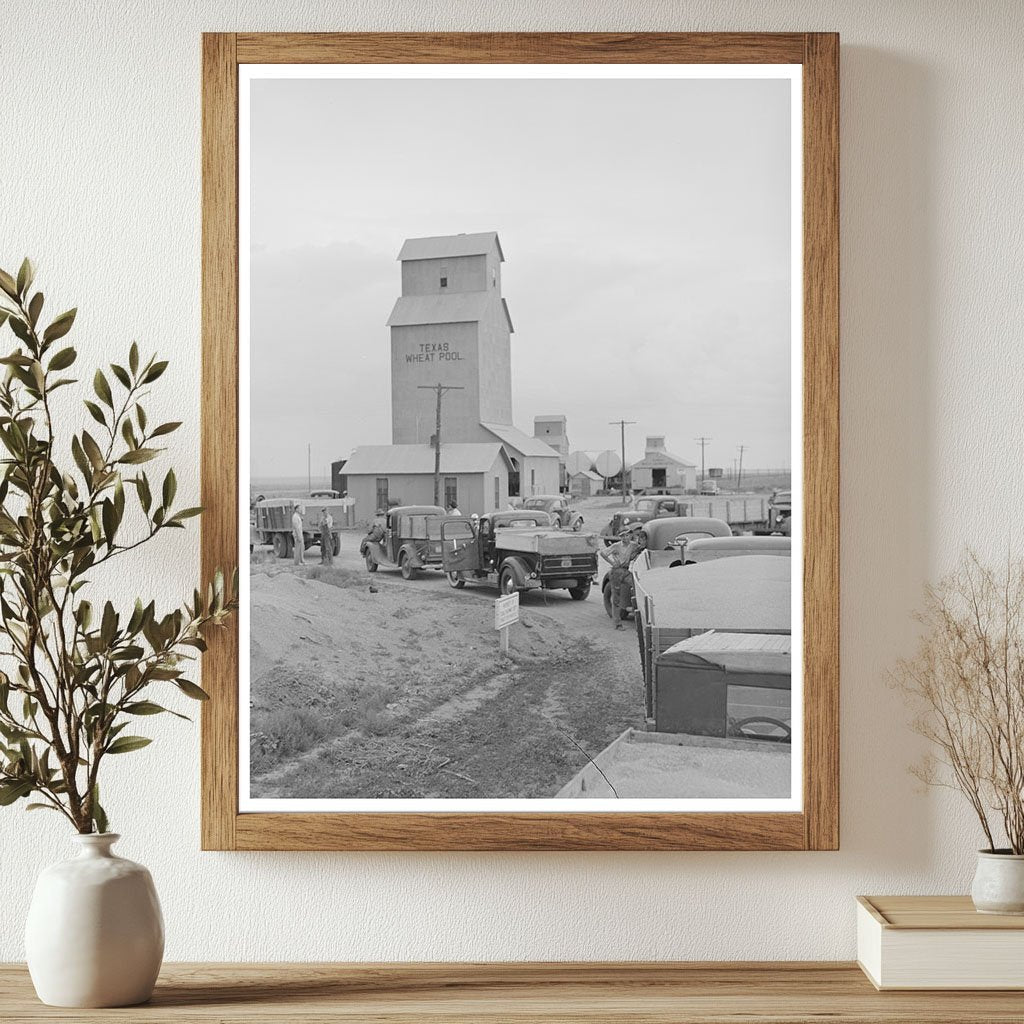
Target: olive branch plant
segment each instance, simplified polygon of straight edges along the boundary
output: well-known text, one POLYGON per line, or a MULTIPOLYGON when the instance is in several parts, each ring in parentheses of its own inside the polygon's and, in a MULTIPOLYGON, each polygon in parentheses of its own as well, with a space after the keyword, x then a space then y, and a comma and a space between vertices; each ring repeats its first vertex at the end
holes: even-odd
POLYGON ((222 572, 179 608, 159 616, 153 601, 136 600, 130 612, 121 613, 109 599, 95 605, 88 599, 91 572, 152 541, 162 531, 181 528, 203 510, 197 507, 175 508, 176 480, 173 468, 166 471, 157 493, 142 465, 160 456, 159 440, 179 428, 180 422, 149 423, 142 402, 169 364, 154 357, 142 360, 134 342, 125 362, 94 371, 91 396, 82 403, 97 426, 63 434, 53 412, 53 393, 79 382, 66 374, 78 359, 74 347, 56 344, 72 330, 77 310, 63 312, 42 328, 43 292, 33 291, 34 267, 27 258, 15 276, 0 270, 0 327, 9 324, 17 344, 0 362, 5 371, 0 386, 0 806, 37 797, 27 808, 48 808, 63 814, 80 833, 108 831, 107 817, 100 802, 100 769, 106 757, 140 750, 152 739, 124 732, 137 718, 165 713, 187 718, 148 697, 160 685, 173 687, 191 699, 206 700, 208 694, 185 674, 206 646, 203 636, 209 627, 222 626, 237 605, 237 569, 228 588, 222 572))
POLYGON ((991 852, 1024 853, 1024 561, 1008 558, 1004 568, 997 570, 983 564, 972 551, 962 563, 937 584, 926 587, 924 607, 915 617, 923 628, 915 655, 898 662, 893 679, 917 712, 911 727, 938 748, 910 770, 923 783, 961 791, 975 812, 991 852), (1009 849, 996 844, 1004 836, 1009 849))

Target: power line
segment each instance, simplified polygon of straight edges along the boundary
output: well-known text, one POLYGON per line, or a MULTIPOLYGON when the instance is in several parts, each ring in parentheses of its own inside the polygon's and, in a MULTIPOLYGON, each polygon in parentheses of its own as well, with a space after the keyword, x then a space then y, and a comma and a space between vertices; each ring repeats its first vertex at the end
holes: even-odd
POLYGON ((622 463, 621 470, 621 487, 622 501, 623 505, 627 504, 626 489, 626 471, 625 448, 625 438, 624 433, 626 425, 635 425, 635 421, 626 421, 623 419, 618 421, 610 421, 608 425, 619 425, 621 433, 621 459, 622 463))
POLYGON ((705 447, 714 439, 702 436, 695 439, 700 445, 701 449, 701 475, 700 482, 702 487, 703 487, 705 476, 705 447))
POLYGON ((440 381, 437 385, 427 385, 418 386, 417 389, 435 391, 437 396, 436 405, 436 429, 434 437, 435 451, 434 486, 434 505, 440 505, 440 463, 441 441, 442 405, 442 396, 452 390, 465 390, 462 386, 443 385, 440 381))

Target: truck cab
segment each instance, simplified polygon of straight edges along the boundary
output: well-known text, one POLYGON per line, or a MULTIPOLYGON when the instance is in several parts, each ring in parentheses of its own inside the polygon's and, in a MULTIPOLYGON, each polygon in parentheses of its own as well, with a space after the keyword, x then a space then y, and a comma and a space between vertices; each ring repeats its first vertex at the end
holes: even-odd
POLYGON ((586 599, 597 572, 596 535, 564 532, 556 527, 548 513, 540 508, 486 514, 475 521, 468 517, 448 517, 441 524, 442 564, 451 587, 461 589, 470 581, 497 583, 501 593, 508 594, 529 589, 567 589, 574 600, 586 599))

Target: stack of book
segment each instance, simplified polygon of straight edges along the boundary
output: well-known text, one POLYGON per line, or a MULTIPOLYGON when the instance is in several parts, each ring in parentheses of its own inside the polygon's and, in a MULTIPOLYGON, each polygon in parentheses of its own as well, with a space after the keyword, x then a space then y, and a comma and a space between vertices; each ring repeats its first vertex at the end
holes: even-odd
POLYGON ((858 897, 857 920, 858 962, 877 989, 1024 989, 1024 916, 979 914, 968 896, 912 896, 862 897, 858 897))

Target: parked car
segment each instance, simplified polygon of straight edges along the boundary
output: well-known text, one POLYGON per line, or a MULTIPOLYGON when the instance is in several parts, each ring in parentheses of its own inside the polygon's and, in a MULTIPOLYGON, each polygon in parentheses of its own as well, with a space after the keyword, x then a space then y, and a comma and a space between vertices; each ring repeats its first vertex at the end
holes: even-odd
POLYGON ((772 494, 768 508, 768 527, 770 532, 789 536, 791 531, 792 501, 792 495, 790 490, 777 490, 772 494))
POLYGON ((524 499, 521 507, 525 510, 539 510, 547 512, 557 519, 560 528, 577 531, 581 530, 584 522, 582 515, 572 507, 569 497, 565 495, 537 495, 524 499))
POLYGON ((647 495, 638 497, 633 501, 633 507, 635 511, 649 514, 653 518, 659 516, 677 516, 685 514, 686 504, 681 497, 661 495, 657 496, 647 495))
POLYGON ((791 557, 791 541, 789 537, 777 536, 737 536, 733 537, 700 538, 690 541, 685 547, 685 565, 697 564, 722 558, 752 555, 771 555, 785 557, 791 557))
POLYGON ((475 521, 469 517, 448 517, 441 523, 442 561, 450 586, 460 589, 468 582, 495 582, 503 595, 530 589, 567 589, 573 600, 585 600, 597 573, 597 537, 593 534, 571 533, 558 529, 543 509, 525 509, 487 514, 475 521))
MULTIPOLYGON (((647 541, 646 549, 634 562, 634 573, 656 568, 680 566, 684 564, 684 554, 691 542, 708 538, 729 538, 733 535, 729 525, 719 519, 700 517, 666 517, 647 521, 643 528, 647 541)), ((610 580, 607 574, 602 582, 602 595, 606 612, 612 617, 610 580)))
POLYGON ((700 495, 706 495, 715 496, 720 493, 720 489, 716 480, 712 479, 706 479, 701 483, 699 491, 700 495))
POLYGON ((382 521, 375 522, 359 547, 368 571, 375 573, 380 566, 399 569, 404 579, 412 580, 423 567, 441 570, 441 523, 445 518, 445 510, 437 506, 400 506, 388 509, 382 521))
POLYGON ((606 547, 618 542, 622 533, 629 528, 639 523, 645 523, 654 517, 650 511, 639 511, 628 509, 613 514, 609 522, 599 535, 606 547))

